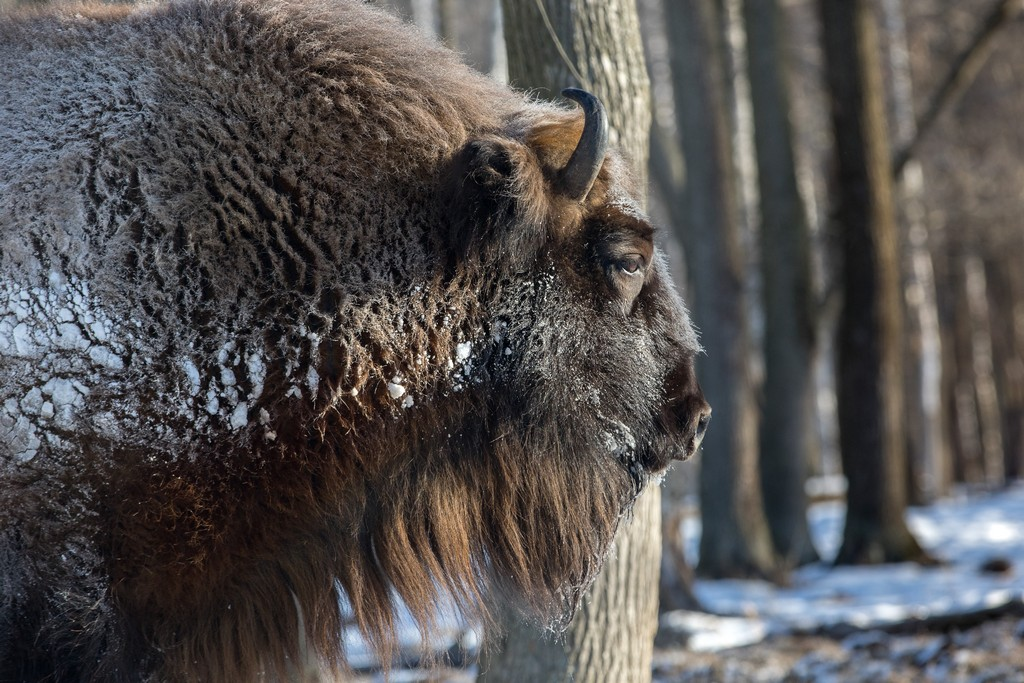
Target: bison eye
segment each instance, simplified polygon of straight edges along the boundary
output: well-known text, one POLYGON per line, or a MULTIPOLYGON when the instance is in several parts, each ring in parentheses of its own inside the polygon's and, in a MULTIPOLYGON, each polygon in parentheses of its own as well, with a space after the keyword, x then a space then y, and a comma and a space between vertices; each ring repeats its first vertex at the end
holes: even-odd
POLYGON ((636 253, 629 253, 619 256, 615 256, 606 262, 609 283, 618 294, 624 313, 628 314, 631 310, 644 285, 647 262, 643 255, 636 253))
POLYGON ((616 267, 625 274, 632 275, 642 274, 646 264, 642 255, 638 254, 629 254, 619 259, 616 263, 616 267))

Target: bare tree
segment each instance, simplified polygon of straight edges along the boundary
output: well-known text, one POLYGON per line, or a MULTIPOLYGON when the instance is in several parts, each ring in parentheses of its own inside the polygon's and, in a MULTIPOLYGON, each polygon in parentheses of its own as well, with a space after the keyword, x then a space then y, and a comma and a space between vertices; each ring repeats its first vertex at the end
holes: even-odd
POLYGON ((1019 219, 1022 209, 1019 189, 1024 181, 1024 137, 1018 122, 1024 103, 1018 69, 1024 54, 1019 0, 945 0, 933 3, 905 3, 916 89, 928 94, 915 98, 920 122, 931 122, 930 133, 918 133, 915 146, 899 145, 908 159, 903 176, 911 175, 914 161, 919 160, 928 180, 923 189, 927 206, 943 350, 942 403, 954 478, 976 484, 997 485, 1019 473, 1019 418, 1010 417, 1019 411, 1020 350, 1014 352, 1015 302, 1022 296, 1016 284, 1022 244, 1019 219))
POLYGON ((978 368, 974 361, 974 338, 972 328, 971 298, 966 283, 964 245, 958 243, 945 246, 940 279, 946 284, 944 297, 946 304, 943 319, 943 326, 946 337, 944 345, 943 381, 950 436, 952 477, 955 481, 981 485, 985 478, 982 442, 982 426, 976 390, 977 384, 976 372, 978 368))
POLYGON ((744 0, 744 17, 747 33, 755 144, 757 155, 761 221, 760 235, 764 317, 764 351, 765 373, 760 441, 760 467, 765 509, 775 547, 790 566, 817 561, 818 555, 811 538, 807 520, 807 498, 805 487, 809 458, 814 443, 813 420, 813 369, 816 341, 816 302, 811 274, 810 232, 797 181, 786 71, 780 41, 784 39, 777 0, 744 0))
MULTIPOLYGON (((614 550, 560 642, 545 636, 535 625, 512 621, 500 642, 488 642, 481 660, 481 680, 492 682, 519 681, 541 682, 550 681, 649 681, 657 616, 658 576, 661 553, 660 490, 651 486, 637 501, 632 520, 622 526, 616 538, 614 550)), ((644 60, 635 0, 611 0, 601 3, 547 0, 538 3, 504 0, 503 5, 509 61, 509 79, 514 86, 536 89, 545 96, 554 96, 567 86, 583 87, 597 95, 605 103, 611 123, 611 137, 630 158, 639 176, 646 176, 650 114, 649 83, 644 60)))
POLYGON ((839 320, 837 374, 841 460, 848 481, 846 525, 837 563, 870 563, 926 559, 926 555, 906 526, 906 467, 903 428, 902 336, 903 332, 898 237, 894 216, 891 153, 886 122, 876 28, 866 0, 819 0, 835 143, 836 171, 834 203, 837 228, 841 233, 843 305, 839 320))
POLYGON ((996 38, 1002 30, 1020 15, 1024 2, 1020 0, 996 0, 967 45, 956 57, 935 93, 930 99, 923 113, 915 126, 914 136, 905 143, 893 157, 894 170, 897 176, 901 174, 907 161, 913 156, 924 138, 934 126, 940 115, 956 101, 973 81, 992 53, 996 38))
POLYGON ((1024 274, 1019 266, 1019 256, 1024 247, 1024 239, 1018 237, 1016 244, 1010 243, 1003 249, 991 250, 985 264, 985 268, 990 285, 988 291, 992 309, 999 312, 992 316, 991 334, 994 366, 1000 369, 995 375, 1001 413, 1004 456, 1004 474, 1008 480, 1020 479, 1024 474, 1024 274))
POLYGON ((1003 484, 1005 463, 997 375, 995 371, 993 334, 998 333, 997 322, 990 312, 991 288, 987 280, 988 272, 981 255, 985 247, 976 238, 954 241, 947 246, 944 279, 947 285, 949 303, 946 318, 948 345, 952 348, 945 361, 951 378, 948 388, 953 476, 957 481, 992 486, 1003 484))
MULTIPOLYGON (((911 503, 925 504, 948 492, 950 482, 947 451, 940 408, 941 386, 941 348, 934 274, 924 198, 924 173, 919 159, 908 159, 896 178, 897 212, 902 238, 903 303, 906 315, 904 346, 905 413, 908 467, 908 495, 911 503)), ((914 106, 914 92, 903 0, 882 0, 880 4, 884 31, 889 74, 891 115, 894 143, 900 148, 907 148, 918 134, 914 106)))
POLYGON ((775 557, 762 504, 757 457, 758 421, 753 379, 749 364, 751 338, 745 298, 744 275, 745 262, 739 231, 736 180, 723 81, 723 41, 720 3, 710 0, 665 0, 663 7, 669 34, 675 37, 671 57, 677 126, 684 150, 686 177, 682 195, 684 224, 680 226, 692 288, 691 301, 704 346, 715 351, 700 360, 698 371, 708 400, 714 407, 714 425, 705 441, 700 476, 702 532, 698 573, 710 576, 769 576, 775 572, 775 557))
MULTIPOLYGON (((685 498, 695 487, 697 462, 672 468, 661 486, 663 542, 659 592, 659 608, 661 612, 676 610, 703 610, 694 590, 694 571, 686 556, 683 532, 683 523, 687 515, 685 498)), ((660 122, 652 115, 651 152, 649 163, 651 206, 652 219, 667 226, 684 224, 679 202, 666 201, 682 191, 684 181, 682 151, 665 128, 666 124, 671 128, 670 111, 663 111, 660 122)), ((669 64, 670 40, 665 28, 661 0, 637 0, 652 92, 653 114, 658 111, 658 101, 668 102, 671 97, 671 89, 669 64)), ((665 231, 662 239, 678 282, 685 282, 681 245, 676 231, 665 231)))
POLYGON ((494 74, 497 60, 497 46, 504 50, 504 44, 498 45, 500 38, 500 4, 498 0, 436 0, 437 6, 439 35, 448 46, 461 53, 467 63, 483 73, 494 74))

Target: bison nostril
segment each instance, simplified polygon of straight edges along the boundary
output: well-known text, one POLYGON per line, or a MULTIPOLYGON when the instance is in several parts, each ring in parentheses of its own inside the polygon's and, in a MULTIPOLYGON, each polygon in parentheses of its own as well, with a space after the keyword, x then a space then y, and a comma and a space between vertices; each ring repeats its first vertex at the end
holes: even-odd
POLYGON ((711 410, 702 399, 698 408, 690 413, 681 424, 689 424, 681 436, 685 441, 683 449, 677 459, 686 460, 695 455, 701 445, 711 417, 711 410))
POLYGON ((697 423, 695 437, 698 439, 702 438, 707 428, 711 416, 710 411, 701 415, 697 423))

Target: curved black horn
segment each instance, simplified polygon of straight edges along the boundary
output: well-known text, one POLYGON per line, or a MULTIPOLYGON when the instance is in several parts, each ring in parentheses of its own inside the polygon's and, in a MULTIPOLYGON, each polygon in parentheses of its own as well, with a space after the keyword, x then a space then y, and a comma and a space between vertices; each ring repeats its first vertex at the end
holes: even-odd
POLYGON ((578 103, 584 111, 584 128, 576 148, 560 175, 561 188, 564 194, 579 201, 585 200, 597 176, 607 152, 608 140, 608 119, 603 105, 592 93, 576 88, 566 88, 560 92, 565 97, 578 103))

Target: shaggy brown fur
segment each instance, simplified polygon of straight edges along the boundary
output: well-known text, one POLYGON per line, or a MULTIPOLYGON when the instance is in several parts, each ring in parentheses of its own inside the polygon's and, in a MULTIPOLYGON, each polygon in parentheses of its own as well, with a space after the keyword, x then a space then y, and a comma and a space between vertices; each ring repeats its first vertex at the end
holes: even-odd
POLYGON ((290 678, 311 654, 328 670, 343 667, 340 598, 348 602, 359 626, 386 662, 392 645, 395 600, 404 600, 426 629, 442 603, 482 620, 505 602, 540 620, 567 616, 596 572, 619 521, 649 477, 696 449, 707 410, 692 371, 697 342, 618 157, 611 154, 583 202, 560 195, 557 181, 582 132, 577 111, 533 102, 464 68, 453 55, 358 1, 317 4, 274 0, 186 0, 132 11, 80 8, 0 20, 0 421, 0 597, 0 679, 7 681, 240 681, 290 678))

